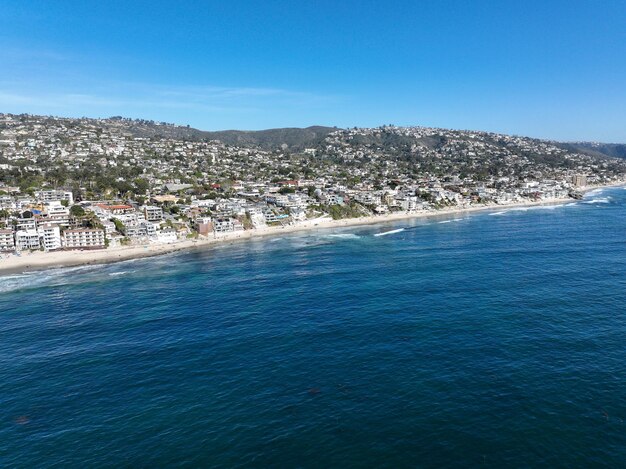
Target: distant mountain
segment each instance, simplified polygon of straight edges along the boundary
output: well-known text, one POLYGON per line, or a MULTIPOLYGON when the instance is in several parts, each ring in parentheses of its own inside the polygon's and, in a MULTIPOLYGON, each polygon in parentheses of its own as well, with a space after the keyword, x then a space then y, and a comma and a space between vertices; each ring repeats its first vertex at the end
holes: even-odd
POLYGON ((275 149, 285 145, 290 149, 297 150, 315 146, 322 142, 329 133, 338 130, 337 127, 312 126, 305 128, 282 128, 254 131, 231 130, 219 131, 203 131, 194 128, 152 121, 127 119, 119 117, 114 117, 104 120, 123 124, 125 131, 135 137, 158 137, 190 140, 194 141, 205 140, 218 140, 229 145, 247 147, 253 146, 268 149, 275 149))
MULTIPOLYGON (((228 145, 244 147, 259 147, 267 150, 278 149, 284 146, 293 151, 316 147, 332 132, 339 130, 337 127, 313 126, 305 128, 281 128, 253 131, 235 130, 213 131, 204 131, 189 127, 143 120, 136 120, 114 117, 105 121, 123 122, 124 130, 136 137, 156 137, 182 139, 195 141, 206 140, 218 140, 228 145)), ((626 144, 609 144, 593 142, 552 142, 557 146, 571 152, 578 152, 593 156, 619 158, 626 159, 626 144)), ((415 142, 391 132, 385 132, 382 141, 378 141, 380 136, 375 139, 367 136, 358 136, 354 138, 354 143, 402 146, 415 142)), ((425 137, 416 143, 426 148, 433 149, 446 142, 440 137, 425 137)))
POLYGON ((308 147, 314 147, 321 143, 329 133, 339 130, 335 127, 312 126, 305 128, 282 128, 254 131, 244 131, 234 130, 207 132, 201 132, 206 139, 219 140, 229 145, 246 146, 258 146, 266 149, 279 147, 286 144, 289 149, 302 149, 308 147))
MULTIPOLYGON (((75 127, 86 123, 136 138, 157 138, 194 141, 218 140, 227 145, 268 150, 279 150, 284 147, 295 153, 306 148, 318 148, 330 134, 339 130, 348 131, 337 127, 313 126, 302 128, 279 128, 253 131, 239 130, 205 131, 188 126, 184 126, 144 119, 133 119, 117 116, 103 119, 83 118, 67 118, 47 116, 31 116, 41 120, 41 123, 62 122, 69 127, 75 127)), ((400 151, 409 151, 413 147, 428 150, 436 150, 446 145, 447 139, 444 135, 432 135, 420 137, 401 135, 389 128, 385 130, 383 125, 383 131, 377 135, 361 134, 351 135, 350 144, 375 145, 400 151)), ((606 157, 626 159, 626 144, 612 144, 593 142, 571 142, 543 141, 573 153, 580 153, 596 157, 606 157)), ((494 144, 500 145, 501 135, 482 132, 482 138, 492 139, 494 144)), ((539 143, 543 140, 528 138, 531 142, 539 143)), ((29 115, 23 113, 22 117, 26 119, 29 115)), ((439 129, 444 133, 445 129, 439 129)))
POLYGON ((610 144, 591 142, 576 142, 572 143, 562 143, 558 145, 568 151, 584 153, 594 156, 607 156, 609 157, 626 159, 626 144, 610 144))

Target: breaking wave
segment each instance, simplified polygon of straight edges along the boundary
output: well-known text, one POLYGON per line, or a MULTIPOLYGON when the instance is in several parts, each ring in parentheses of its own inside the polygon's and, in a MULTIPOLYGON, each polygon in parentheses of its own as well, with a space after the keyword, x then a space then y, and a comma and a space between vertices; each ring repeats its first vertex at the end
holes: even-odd
POLYGON ((384 232, 374 234, 373 236, 377 237, 389 235, 397 233, 399 233, 405 230, 404 228, 399 228, 401 229, 396 229, 384 232))
POLYGON ((327 237, 331 238, 346 239, 358 239, 361 237, 357 235, 352 233, 340 233, 338 234, 330 234, 325 237, 327 237))
POLYGON ((456 222, 462 221, 465 219, 461 218, 454 218, 456 219, 446 220, 444 220, 437 223, 439 224, 444 224, 456 222))
POLYGON ((570 206, 574 206, 577 204, 557 204, 553 205, 546 205, 526 206, 510 208, 505 210, 490 213, 489 216, 498 216, 513 212, 524 212, 538 210, 554 210, 565 207, 570 206))
POLYGON ((606 204, 610 203, 611 197, 602 197, 604 198, 599 198, 586 201, 582 202, 585 204, 606 204))

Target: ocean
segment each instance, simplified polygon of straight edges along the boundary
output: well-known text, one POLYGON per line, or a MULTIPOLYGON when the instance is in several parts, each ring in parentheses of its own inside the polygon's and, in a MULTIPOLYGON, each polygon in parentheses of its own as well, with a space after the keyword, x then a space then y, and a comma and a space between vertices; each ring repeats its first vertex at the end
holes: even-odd
POLYGON ((626 458, 626 189, 616 188, 591 192, 584 200, 565 205, 507 209, 339 229, 310 231, 107 265, 79 267, 0 277, 0 467, 470 467, 619 467, 626 458))

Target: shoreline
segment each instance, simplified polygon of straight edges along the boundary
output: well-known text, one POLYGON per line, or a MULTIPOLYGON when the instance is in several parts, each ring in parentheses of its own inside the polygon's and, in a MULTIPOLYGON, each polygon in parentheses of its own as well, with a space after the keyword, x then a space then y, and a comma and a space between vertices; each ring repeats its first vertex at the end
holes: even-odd
MULTIPOLYGON (((105 264, 162 255, 185 250, 205 248, 217 245, 304 231, 323 230, 389 223, 412 219, 455 215, 513 208, 541 206, 560 205, 577 202, 571 198, 545 200, 534 202, 523 202, 507 204, 494 204, 463 208, 455 207, 433 211, 413 212, 399 212, 383 215, 335 220, 326 217, 308 220, 300 224, 280 227, 272 227, 225 234, 218 237, 180 241, 170 244, 152 244, 87 251, 63 251, 23 253, 20 255, 10 254, 6 257, 0 258, 0 276, 45 270, 51 268, 75 267, 84 265, 105 264)), ((582 193, 600 189, 625 186, 623 182, 618 184, 586 187, 582 193)))

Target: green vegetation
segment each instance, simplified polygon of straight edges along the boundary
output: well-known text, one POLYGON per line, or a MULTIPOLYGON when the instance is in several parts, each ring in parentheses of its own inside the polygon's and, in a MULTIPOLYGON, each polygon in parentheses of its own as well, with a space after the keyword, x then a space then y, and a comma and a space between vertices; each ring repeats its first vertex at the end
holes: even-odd
POLYGON ((349 205, 332 205, 327 207, 327 210, 333 219, 357 218, 358 217, 363 216, 363 212, 359 208, 358 204, 351 204, 349 205))
POLYGON ((116 231, 122 234, 124 234, 126 233, 126 229, 124 224, 118 219, 117 218, 113 218, 112 220, 115 225, 115 227, 116 231))
POLYGON ((74 216, 75 217, 81 217, 85 216, 85 210, 79 205, 73 205, 70 209, 70 215, 74 216))

